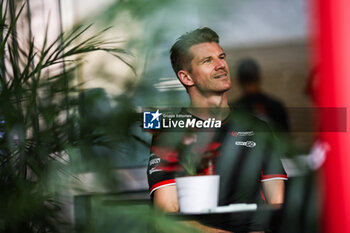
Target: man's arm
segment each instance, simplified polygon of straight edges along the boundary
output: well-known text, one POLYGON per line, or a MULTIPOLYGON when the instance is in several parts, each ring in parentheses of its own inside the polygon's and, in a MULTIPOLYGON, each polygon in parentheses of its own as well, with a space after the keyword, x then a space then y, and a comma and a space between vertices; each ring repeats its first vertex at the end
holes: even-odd
POLYGON ((262 182, 262 185, 266 200, 268 204, 283 204, 284 200, 284 193, 285 187, 284 180, 280 180, 279 179, 275 180, 270 180, 262 182))
POLYGON ((177 212, 179 211, 179 207, 177 193, 176 186, 174 185, 169 185, 171 186, 166 186, 158 189, 154 191, 154 205, 159 209, 160 209, 165 212, 177 212))
MULTIPOLYGON (((158 189, 154 191, 154 203, 155 207, 164 211, 165 212, 177 212, 179 211, 179 207, 177 193, 176 186, 174 185, 170 185, 172 186, 166 186, 158 189)), ((229 233, 231 232, 210 227, 208 227, 199 223, 195 221, 184 221, 184 223, 193 227, 204 233, 229 233)))

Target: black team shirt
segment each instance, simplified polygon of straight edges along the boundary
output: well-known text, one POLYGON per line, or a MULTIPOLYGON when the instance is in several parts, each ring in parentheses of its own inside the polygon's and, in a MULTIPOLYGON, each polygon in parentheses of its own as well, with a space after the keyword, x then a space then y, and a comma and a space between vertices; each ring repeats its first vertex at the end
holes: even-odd
MULTIPOLYGON (((234 203, 264 203, 264 195, 261 189, 261 182, 277 179, 287 180, 287 176, 281 163, 280 157, 284 155, 283 149, 267 125, 262 121, 252 116, 232 111, 230 115, 222 122, 221 128, 211 130, 205 129, 169 130, 165 130, 154 133, 147 172, 150 192, 152 196, 154 191, 160 188, 171 185, 175 185, 175 178, 186 175, 183 165, 183 161, 188 161, 188 155, 195 161, 197 174, 216 174, 220 175, 219 205, 226 205, 234 203)), ((185 109, 184 113, 189 114, 185 109)))

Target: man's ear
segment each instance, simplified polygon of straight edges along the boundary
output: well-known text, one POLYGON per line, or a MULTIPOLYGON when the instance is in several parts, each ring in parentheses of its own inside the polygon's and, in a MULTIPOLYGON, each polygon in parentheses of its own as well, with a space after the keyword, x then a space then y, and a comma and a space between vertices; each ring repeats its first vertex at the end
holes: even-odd
POLYGON ((191 76, 189 72, 184 70, 180 70, 178 73, 178 76, 182 84, 186 86, 193 86, 194 84, 194 83, 191 76))

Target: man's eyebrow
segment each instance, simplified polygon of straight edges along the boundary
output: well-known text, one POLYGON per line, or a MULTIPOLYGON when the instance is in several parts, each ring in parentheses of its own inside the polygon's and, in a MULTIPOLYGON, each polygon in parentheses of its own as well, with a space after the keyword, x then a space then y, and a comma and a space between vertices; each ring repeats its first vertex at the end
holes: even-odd
MULTIPOLYGON (((199 62, 202 62, 207 59, 211 59, 213 57, 211 56, 208 56, 204 57, 200 59, 199 58, 199 62)), ((220 52, 219 57, 224 56, 226 57, 226 53, 224 52, 222 53, 221 54, 220 52)))
POLYGON ((201 62, 207 59, 209 59, 213 57, 211 56, 206 56, 208 57, 204 57, 199 60, 199 62, 201 62))

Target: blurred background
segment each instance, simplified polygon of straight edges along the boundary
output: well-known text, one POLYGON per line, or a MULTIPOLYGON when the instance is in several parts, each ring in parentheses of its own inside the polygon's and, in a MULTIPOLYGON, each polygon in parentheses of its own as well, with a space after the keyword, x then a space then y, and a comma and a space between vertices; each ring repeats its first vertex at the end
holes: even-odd
POLYGON ((126 92, 130 94, 129 82, 136 83, 141 82, 152 89, 153 95, 146 95, 138 98, 140 90, 136 91, 135 105, 140 106, 186 106, 189 102, 188 96, 172 70, 169 60, 169 49, 179 35, 195 28, 207 26, 214 29, 220 36, 221 44, 227 55, 232 78, 234 84, 229 94, 230 101, 234 101, 242 94, 237 81, 237 61, 246 58, 253 58, 261 68, 262 89, 267 93, 280 100, 287 109, 292 135, 293 143, 305 151, 309 149, 313 142, 313 135, 302 131, 313 131, 309 108, 313 106, 310 98, 306 93, 311 68, 309 64, 310 41, 309 37, 308 6, 307 1, 298 0, 290 1, 268 0, 263 2, 251 0, 245 1, 222 1, 217 2, 205 1, 147 2, 147 6, 129 5, 132 10, 115 8, 105 9, 112 1, 101 1, 97 3, 82 1, 62 1, 62 22, 67 28, 81 21, 94 23, 95 28, 101 25, 112 25, 113 27, 107 35, 111 38, 117 38, 127 43, 133 54, 133 63, 137 70, 137 74, 133 75, 130 70, 117 59, 105 54, 94 54, 84 59, 89 65, 83 66, 80 76, 86 88, 97 87, 103 87, 109 95, 117 95, 126 92), (99 16, 101 10, 107 11, 99 16), (136 17, 131 14, 135 11, 136 17), (92 19, 91 15, 97 16, 92 19))
MULTIPOLYGON (((66 228, 58 227, 57 231, 98 232, 147 232, 148 224, 155 219, 169 232, 185 232, 177 224, 157 213, 145 217, 150 210, 146 169, 152 135, 142 130, 139 115, 143 108, 174 107, 188 106, 188 95, 174 74, 169 61, 169 49, 176 39, 185 32, 201 27, 210 27, 220 35, 220 43, 227 55, 233 86, 229 93, 229 102, 234 102, 243 95, 237 76, 238 62, 246 58, 253 59, 260 68, 261 91, 285 106, 289 128, 287 135, 290 152, 283 161, 290 179, 290 206, 294 207, 284 221, 293 223, 294 228, 287 225, 285 232, 316 232, 318 217, 317 197, 313 179, 314 171, 322 164, 324 147, 319 148, 321 157, 315 162, 311 155, 317 135, 310 88, 313 66, 310 61, 311 57, 309 3, 305 0, 286 1, 282 0, 219 0, 215 1, 199 0, 186 1, 156 0, 102 0, 98 1, 82 0, 16 0, 2 2, 3 25, 7 25, 2 31, 2 41, 11 45, 2 50, 2 89, 12 91, 11 80, 22 79, 26 67, 33 70, 12 94, 17 98, 19 92, 31 92, 36 94, 27 98, 37 100, 36 104, 26 107, 39 110, 31 113, 28 118, 37 115, 37 120, 30 120, 21 126, 29 111, 24 108, 17 109, 25 116, 16 123, 9 121, 10 114, 5 105, 0 106, 4 127, 4 154, 26 155, 21 167, 25 172, 21 177, 35 183, 38 177, 35 171, 42 169, 44 180, 40 186, 59 207, 58 213, 66 228), (51 160, 27 162, 32 155, 25 148, 30 140, 35 141, 35 132, 52 129, 62 130, 71 136, 57 139, 54 135, 43 134, 43 137, 52 137, 50 144, 56 157, 55 166, 50 166, 51 160), (42 68, 44 52, 52 43, 52 49, 58 48, 56 60, 42 68), (46 95, 58 76, 64 78, 62 89, 48 99, 46 95), (18 128, 23 140, 15 141, 12 132, 17 132, 18 128), (24 150, 22 154, 10 146, 14 143, 24 150), (141 219, 138 225, 130 229, 130 224, 136 219, 141 219), (17 48, 27 52, 10 55, 17 48), (47 119, 54 119, 64 125, 54 124, 47 119), (48 101, 65 103, 51 106, 48 101), (24 62, 16 65, 16 59, 24 62)), ((31 224, 22 219, 10 220, 3 216, 0 220, 0 229, 4 232, 14 232, 29 228, 31 224), (28 227, 9 230, 7 224, 18 220, 28 227)), ((3 175, 4 187, 8 187, 8 175, 3 175)), ((10 161, 5 155, 1 158, 4 165, 10 161)), ((38 228, 32 227, 30 232, 37 232, 38 228)), ((29 101, 24 100, 20 105, 26 105, 29 101)), ((19 206, 17 211, 22 211, 23 206, 19 206)), ((17 171, 17 161, 13 169, 17 171)))
POLYGON ((214 29, 220 36, 221 44, 228 56, 232 79, 234 84, 229 96, 230 100, 235 101, 242 93, 236 80, 237 62, 244 58, 254 58, 261 68, 262 89, 282 102, 287 109, 291 128, 293 142, 302 149, 307 151, 313 143, 313 135, 302 131, 313 131, 312 121, 308 108, 313 106, 309 97, 306 93, 310 72, 309 57, 310 45, 308 27, 308 5, 306 1, 275 1, 271 0, 264 2, 250 1, 221 1, 214 3, 207 1, 147 2, 147 6, 140 6, 130 3, 129 7, 136 9, 114 8, 105 9, 112 1, 102 1, 98 3, 88 3, 84 1, 62 1, 62 20, 64 27, 68 28, 81 21, 94 23, 94 27, 101 27, 100 25, 113 25, 107 36, 120 40, 127 44, 134 54, 132 61, 137 70, 136 75, 132 75, 131 70, 117 59, 105 54, 95 54, 85 58, 88 65, 82 67, 80 79, 84 80, 84 87, 103 87, 109 95, 116 95, 131 91, 128 84, 141 82, 153 89, 156 94, 144 96, 137 98, 141 90, 137 90, 135 104, 139 106, 185 106, 190 102, 184 89, 177 79, 169 62, 169 49, 176 39, 183 33, 199 27, 207 26, 214 29), (306 108, 304 112, 299 108, 306 108), (138 14, 133 17, 132 13, 138 14), (101 14, 103 10, 107 12, 101 14))

